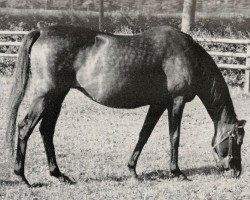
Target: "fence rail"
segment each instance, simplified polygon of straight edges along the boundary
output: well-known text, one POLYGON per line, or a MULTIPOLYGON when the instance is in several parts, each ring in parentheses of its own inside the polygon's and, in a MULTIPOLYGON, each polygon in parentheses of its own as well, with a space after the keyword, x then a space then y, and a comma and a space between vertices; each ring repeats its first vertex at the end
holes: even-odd
POLYGON ((246 63, 245 65, 225 64, 216 64, 221 68, 234 69, 245 70, 245 77, 244 92, 246 93, 250 93, 250 40, 248 39, 231 39, 217 38, 219 39, 213 38, 195 38, 195 40, 199 42, 214 43, 218 43, 237 44, 242 44, 246 45, 246 49, 247 49, 246 53, 240 53, 226 52, 222 52, 208 51, 208 53, 212 56, 232 57, 236 57, 235 58, 239 57, 244 58, 246 59, 246 63))
MULTIPOLYGON (((0 35, 25 35, 30 32, 28 31, 14 31, 0 30, 0 35)), ((0 42, 0 46, 19 46, 23 43, 21 42, 0 42)), ((0 53, 0 57, 10 57, 14 58, 17 57, 18 54, 2 53, 0 53)))
MULTIPOLYGON (((217 64, 219 68, 234 69, 245 70, 245 79, 244 92, 246 93, 250 93, 250 40, 248 39, 238 39, 210 38, 193 38, 198 42, 213 43, 217 43, 238 44, 242 44, 247 46, 247 52, 245 53, 224 52, 216 51, 208 51, 208 53, 212 56, 229 57, 240 58, 244 58, 246 59, 246 63, 245 65, 233 64, 217 64)), ((0 31, 0 35, 24 35, 28 33, 28 31, 0 31)), ((0 42, 0 46, 19 46, 23 43, 19 42, 0 42)), ((0 52, 0 57, 17 57, 17 54, 1 53, 0 52)))
POLYGON ((30 32, 28 31, 12 31, 4 30, 0 30, 0 35, 24 35, 28 33, 30 32))

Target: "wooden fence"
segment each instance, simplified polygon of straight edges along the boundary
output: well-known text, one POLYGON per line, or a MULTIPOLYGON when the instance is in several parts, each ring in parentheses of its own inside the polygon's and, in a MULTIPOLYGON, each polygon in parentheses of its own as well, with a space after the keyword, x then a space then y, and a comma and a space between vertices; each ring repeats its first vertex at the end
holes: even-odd
MULTIPOLYGON (((205 42, 208 43, 218 43, 237 44, 246 45, 247 49, 248 50, 244 53, 225 52, 215 51, 208 51, 208 53, 212 56, 229 57, 240 58, 244 58, 246 63, 245 65, 233 64, 218 64, 218 67, 222 68, 244 70, 245 72, 245 77, 244 92, 246 93, 250 93, 250 40, 244 39, 221 39, 223 38, 217 39, 213 38, 209 39, 205 38, 195 38, 195 40, 201 43, 205 42)), ((28 33, 28 31, 0 31, 0 35, 24 35, 28 33)), ((0 42, 0 46, 20 46, 22 42, 0 42)), ((0 53, 0 57, 16 57, 17 55, 18 54, 14 54, 0 53)))
MULTIPOLYGON (((28 33, 28 31, 0 31, 0 35, 24 35, 28 33)), ((23 43, 19 42, 0 42, 0 46, 19 46, 23 43)), ((17 54, 16 54, 0 53, 0 57, 17 57, 17 54)))

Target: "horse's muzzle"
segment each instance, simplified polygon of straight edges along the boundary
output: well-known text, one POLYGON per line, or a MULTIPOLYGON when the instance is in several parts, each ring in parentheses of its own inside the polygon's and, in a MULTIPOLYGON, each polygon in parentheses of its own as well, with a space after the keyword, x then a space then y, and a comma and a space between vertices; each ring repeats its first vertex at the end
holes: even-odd
POLYGON ((233 171, 232 177, 233 176, 235 178, 239 178, 241 174, 242 170, 242 168, 241 159, 232 159, 229 164, 230 169, 234 170, 233 171))
POLYGON ((233 170, 232 173, 232 177, 235 178, 239 178, 241 174, 242 168, 241 161, 242 160, 237 157, 236 158, 232 156, 229 155, 224 158, 221 158, 221 160, 217 154, 218 153, 213 152, 214 157, 216 162, 216 165, 219 169, 227 171, 229 170, 233 170))
POLYGON ((224 159, 217 163, 217 166, 222 169, 226 171, 230 170, 232 172, 231 174, 232 178, 239 178, 241 174, 242 168, 241 164, 241 160, 231 158, 228 156, 224 158, 224 159))

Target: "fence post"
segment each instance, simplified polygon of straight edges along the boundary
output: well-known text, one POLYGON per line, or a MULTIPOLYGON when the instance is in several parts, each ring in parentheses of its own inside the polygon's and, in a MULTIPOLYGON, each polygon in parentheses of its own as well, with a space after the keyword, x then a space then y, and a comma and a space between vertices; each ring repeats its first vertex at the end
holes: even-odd
POLYGON ((99 0, 99 31, 103 31, 103 27, 104 15, 104 0, 99 0))
POLYGON ((247 51, 246 64, 245 77, 245 81, 244 92, 246 93, 250 93, 250 43, 248 43, 247 46, 247 51))

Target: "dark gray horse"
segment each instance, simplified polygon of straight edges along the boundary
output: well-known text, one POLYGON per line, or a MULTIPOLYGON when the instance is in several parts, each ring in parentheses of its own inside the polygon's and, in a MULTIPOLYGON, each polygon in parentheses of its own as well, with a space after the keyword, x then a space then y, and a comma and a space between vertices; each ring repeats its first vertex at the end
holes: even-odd
POLYGON ((59 170, 56 160, 53 138, 56 122, 59 115, 63 100, 71 88, 77 89, 96 102, 114 108, 124 108, 129 109, 149 105, 149 109, 137 143, 133 153, 128 163, 132 176, 137 177, 136 166, 139 156, 154 127, 164 111, 168 108, 170 142, 171 146, 171 155, 170 168, 172 176, 187 179, 178 166, 178 150, 180 134, 180 127, 183 110, 186 102, 190 102, 197 95, 202 101, 213 121, 215 126, 215 132, 212 143, 214 155, 218 164, 225 169, 233 169, 237 178, 241 173, 241 146, 243 139, 245 121, 237 119, 227 86, 218 68, 208 53, 189 36, 171 27, 158 27, 137 35, 129 36, 118 36, 77 27, 54 26, 31 32, 26 36, 20 49, 16 69, 15 82, 13 86, 10 98, 7 132, 7 139, 13 152, 18 109, 24 96, 31 71, 36 83, 32 104, 27 114, 18 126, 18 136, 17 153, 14 172, 29 186, 24 174, 25 156, 28 139, 37 123, 41 120, 40 130, 43 140, 48 160, 50 174, 62 181, 71 183, 70 179, 59 170))

